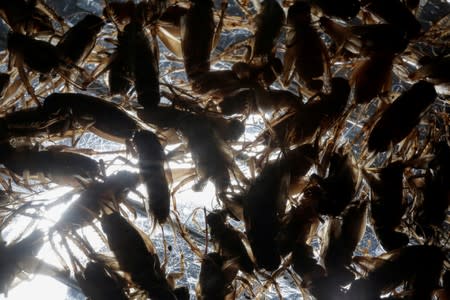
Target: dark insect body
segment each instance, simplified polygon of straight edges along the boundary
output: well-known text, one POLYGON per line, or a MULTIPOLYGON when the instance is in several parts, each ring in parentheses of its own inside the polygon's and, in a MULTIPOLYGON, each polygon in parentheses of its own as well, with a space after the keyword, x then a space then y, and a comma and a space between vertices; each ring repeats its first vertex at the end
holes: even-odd
MULTIPOLYGON (((152 51, 148 38, 145 34, 142 27, 136 27, 134 50, 135 52, 135 70, 134 68, 135 85, 138 101, 145 109, 153 109, 159 104, 160 100, 159 75, 159 60, 157 56, 160 53, 152 51)), ((139 26, 131 22, 134 26, 139 26)))
POLYGON ((252 58, 261 56, 265 57, 269 57, 272 55, 272 51, 275 45, 276 40, 281 30, 281 28, 285 20, 285 16, 283 10, 278 2, 274 0, 266 0, 262 2, 262 9, 260 13, 255 17, 256 28, 254 44, 252 50, 252 58))
POLYGON ((148 131, 139 131, 134 134, 133 142, 136 148, 139 158, 139 164, 140 174, 142 177, 147 189, 148 199, 148 213, 155 218, 158 223, 162 224, 167 220, 170 210, 170 193, 164 167, 166 161, 166 157, 163 149, 156 135, 148 131))
POLYGON ((405 5, 398 0, 361 0, 361 6, 378 17, 382 19, 388 23, 396 25, 403 29, 407 34, 407 38, 414 38, 418 36, 421 30, 421 25, 415 17, 408 9, 405 5))
POLYGON ((416 209, 415 216, 414 218, 419 226, 416 230, 418 234, 422 235, 429 240, 433 240, 435 233, 440 231, 445 232, 446 230, 444 226, 450 203, 450 191, 447 183, 450 181, 450 147, 445 141, 437 143, 434 147, 434 157, 430 163, 425 174, 424 182, 425 186, 421 188, 422 196, 422 200, 416 209))
POLYGON ((102 137, 115 141, 122 142, 131 139, 133 134, 138 128, 136 121, 114 103, 95 97, 84 94, 72 93, 53 93, 46 98, 44 102, 43 109, 47 116, 66 116, 69 120, 73 120, 78 122, 85 126, 91 126, 90 130, 102 137))
POLYGON ((311 139, 318 130, 325 132, 333 126, 339 119, 343 113, 350 93, 350 88, 347 80, 340 78, 332 78, 332 90, 330 94, 319 93, 316 100, 312 100, 306 104, 299 103, 296 110, 293 115, 272 127, 276 136, 282 143, 295 144, 300 144, 311 139))
POLYGON ((281 262, 280 250, 276 242, 276 237, 280 228, 282 218, 284 214, 286 203, 289 181, 289 172, 284 169, 279 162, 274 162, 266 166, 252 184, 244 196, 243 200, 244 214, 246 233, 256 260, 256 264, 258 268, 263 268, 269 271, 273 271, 278 268, 281 262))
POLYGON ((344 26, 325 17, 320 18, 320 25, 329 36, 336 42, 338 50, 343 48, 355 54, 359 54, 362 56, 366 56, 379 55, 385 53, 401 53, 406 47, 408 42, 403 31, 396 26, 391 24, 376 24, 362 25, 344 26))
POLYGON ((368 150, 377 152, 386 151, 390 145, 394 145, 404 139, 419 122, 422 115, 434 101, 437 95, 435 90, 433 84, 423 81, 419 81, 395 100, 382 115, 371 132, 368 141, 368 150))
POLYGON ((207 253, 202 259, 197 295, 198 299, 206 300, 219 299, 231 299, 230 296, 233 292, 231 284, 238 270, 232 267, 234 266, 226 266, 226 262, 224 258, 217 253, 207 253))
POLYGON ((10 82, 10 75, 6 73, 0 73, 0 97, 3 97, 4 93, 10 82))
POLYGON ((87 186, 87 187, 73 203, 67 208, 54 228, 60 231, 75 230, 90 225, 95 218, 99 216, 102 211, 115 210, 119 204, 125 200, 129 190, 135 189, 139 182, 139 178, 138 174, 125 171, 119 171, 119 172, 104 179, 104 182, 94 182, 87 186))
POLYGON ((44 236, 43 232, 37 230, 15 244, 6 245, 0 244, 0 293, 3 293, 7 296, 9 288, 17 276, 24 271, 32 273, 37 266, 34 260, 40 249, 44 244, 44 236))
POLYGON ((118 213, 114 212, 103 216, 101 220, 102 228, 108 238, 108 243, 118 262, 121 270, 130 274, 132 281, 142 289, 146 291, 151 299, 169 300, 171 299, 176 300, 176 297, 168 283, 161 268, 158 257, 153 246, 146 242, 142 237, 142 233, 138 230, 118 213))
POLYGON ((31 35, 37 35, 46 34, 50 35, 55 33, 52 23, 52 19, 53 19, 63 24, 63 19, 55 14, 53 11, 40 0, 15 0, 17 1, 2 0, 0 3, 0 17, 10 26, 13 31, 24 34, 31 35))
POLYGON ((320 266, 315 258, 314 259, 313 248, 306 242, 310 237, 310 235, 319 224, 319 216, 315 208, 316 205, 311 200, 304 197, 299 205, 291 208, 291 209, 282 220, 282 225, 277 237, 277 241, 279 244, 281 254, 285 256, 291 253, 291 264, 293 269, 302 279, 305 283, 306 286, 316 279, 320 278, 325 274, 325 270, 320 266))
POLYGON ((89 262, 86 266, 85 270, 81 273, 76 273, 75 276, 83 292, 89 299, 96 300, 105 300, 109 299, 118 300, 124 300, 128 299, 120 286, 119 282, 107 272, 105 268, 101 263, 95 262, 89 262))
POLYGON ((143 26, 140 22, 133 20, 125 26, 123 31, 119 32, 118 37, 118 45, 112 57, 108 67, 109 68, 108 81, 111 95, 118 94, 125 95, 130 89, 134 81, 138 100, 138 103, 147 109, 151 109, 158 105, 160 101, 159 79, 158 52, 154 52, 151 47, 143 26))
POLYGON ((371 214, 373 226, 381 245, 387 250, 393 250, 407 245, 409 239, 407 235, 396 230, 400 226, 402 218, 407 208, 405 200, 403 196, 403 173, 405 166, 402 162, 398 161, 390 164, 379 171, 379 178, 373 177, 373 175, 367 174, 368 179, 372 189, 371 214))
POLYGON ((32 70, 45 74, 49 73, 60 66, 63 62, 63 58, 57 47, 47 42, 35 39, 31 37, 15 32, 10 32, 8 35, 8 39, 7 43, 9 52, 13 54, 17 60, 21 61, 32 70))
POLYGON ((94 15, 89 14, 67 31, 58 43, 56 47, 61 54, 64 61, 70 65, 76 65, 80 62, 83 62, 90 53, 94 47, 96 42, 97 36, 104 24, 102 19, 94 15))
POLYGON ((201 189, 209 178, 215 185, 218 193, 225 191, 230 183, 230 176, 228 170, 231 166, 231 159, 225 149, 225 143, 215 130, 214 125, 204 126, 208 119, 198 115, 175 109, 161 106, 157 110, 151 111, 143 111, 137 114, 144 120, 161 128, 173 128, 180 131, 183 136, 187 139, 187 148, 191 151, 193 160, 196 166, 198 176, 199 180, 196 186, 201 189))
POLYGON ((441 249, 435 246, 419 245, 414 245, 391 251, 374 258, 366 257, 357 258, 359 265, 366 268, 368 274, 362 279, 356 280, 350 288, 347 299, 375 299, 381 296, 382 293, 394 290, 399 284, 404 283, 411 288, 411 299, 417 300, 422 299, 432 299, 432 291, 438 286, 440 274, 441 273, 445 256, 441 249))
POLYGON ((339 216, 352 200, 357 190, 357 186, 360 182, 353 164, 351 154, 347 154, 333 153, 330 158, 330 163, 328 175, 324 178, 314 174, 311 179, 317 183, 317 186, 313 186, 305 191, 306 193, 310 193, 312 197, 317 197, 318 201, 318 206, 317 211, 321 214, 332 216, 339 216))
POLYGON ((442 84, 450 82, 450 76, 447 71, 450 67, 450 56, 445 56, 443 57, 424 57, 419 60, 421 67, 409 76, 412 80, 425 80, 430 82, 434 84, 442 84))
POLYGON ((13 148, 10 144, 4 143, 0 145, 0 162, 11 171, 21 176, 26 173, 33 176, 41 174, 44 176, 57 182, 74 182, 76 176, 88 179, 96 177, 100 173, 98 163, 94 160, 86 156, 79 154, 67 152, 47 151, 40 151, 36 149, 24 147, 20 148, 13 148))
POLYGON ((225 214, 221 211, 213 211, 207 215, 207 221, 212 239, 218 246, 223 257, 227 259, 237 259, 237 264, 239 265, 239 269, 249 274, 253 272, 254 268, 253 264, 241 239, 240 233, 231 226, 225 223, 225 214))
POLYGON ((392 82, 392 68, 394 57, 394 55, 390 53, 382 53, 380 54, 375 54, 357 64, 352 73, 349 80, 352 87, 354 87, 354 100, 356 104, 362 104, 370 102, 374 98, 383 94, 390 90, 392 82))
POLYGON ((240 89, 225 96, 219 104, 222 114, 227 115, 250 113, 256 113, 261 111, 265 112, 287 108, 294 110, 301 107, 303 103, 301 103, 301 98, 291 92, 282 90, 266 90, 261 87, 254 87, 256 88, 240 89))
POLYGON ((195 80, 195 77, 210 70, 210 54, 213 46, 214 30, 215 26, 213 16, 213 2, 210 0, 193 0, 189 9, 186 14, 182 16, 180 21, 181 35, 181 46, 186 73, 189 79, 195 80))
POLYGON ((311 2, 313 6, 318 6, 323 12, 325 14, 332 17, 337 17, 343 19, 349 19, 355 17, 358 13, 360 9, 360 4, 358 0, 346 0, 337 2, 332 0, 313 0, 311 2))
POLYGON ((298 1, 288 9, 287 22, 289 29, 286 36, 286 45, 287 49, 285 54, 284 63, 285 68, 283 81, 286 86, 291 76, 291 70, 293 66, 301 82, 304 82, 307 89, 317 91, 321 90, 325 77, 329 77, 330 72, 329 67, 329 60, 326 48, 318 33, 311 25, 310 3, 298 1))
MULTIPOLYGON (((98 17, 98 2, 68 1, 57 6, 64 19, 44 4, 54 0, 0 0, 0 16, 10 29, 4 36, 7 50, 0 53, 2 63, 0 77, 0 162, 3 168, 0 178, 0 293, 6 293, 24 274, 46 274, 85 294, 90 299, 135 299, 188 300, 191 294, 187 287, 175 287, 175 280, 184 275, 192 286, 192 275, 199 274, 196 295, 198 299, 258 299, 262 297, 295 298, 325 300, 444 300, 450 298, 448 263, 448 223, 450 163, 448 99, 441 97, 449 91, 448 22, 445 1, 432 0, 421 6, 418 0, 263 0, 239 0, 229 4, 224 0, 218 10, 212 0, 169 1, 104 0, 103 17, 98 17), (215 187, 209 208, 205 207, 206 231, 198 232, 196 208, 191 216, 185 204, 170 206, 186 183, 199 193, 210 179, 215 187), (47 234, 37 231, 26 237, 31 227, 45 225, 49 209, 73 199, 47 234), (49 268, 47 263, 35 257, 41 246, 49 241, 66 271, 49 268), (105 176, 117 168, 129 169, 111 155, 130 151, 135 157, 140 174, 124 170, 105 176), (154 227, 145 233, 136 226, 142 219, 128 219, 126 209, 152 220, 154 227), (84 236, 86 226, 92 226, 105 245, 94 249, 90 234, 84 236), (62 197, 44 196, 63 185, 73 189, 62 197), (54 242, 58 237, 72 264, 67 265, 54 242), (31 223, 22 233, 15 222, 27 218, 31 223), (407 84, 412 87, 394 101, 388 100, 407 84), (366 228, 373 230, 376 237, 361 240, 366 228), (145 201, 144 205, 128 198, 129 191, 145 201), (180 269, 180 273, 165 274, 166 267, 180 269), (199 258, 201 265, 192 264, 192 251, 199 258), (82 20, 68 28, 65 20, 82 20), (192 250, 178 243, 179 234, 192 250), (180 267, 173 264, 180 249, 180 267), (146 193, 143 197, 137 189, 145 185, 146 193), (108 245, 114 256, 103 255, 108 245), (202 253, 192 240, 205 246, 202 253), (185 274, 184 255, 190 264, 185 274), (372 255, 381 248, 388 253, 372 255), (164 263, 157 255, 164 250, 164 263), (94 159, 77 153, 90 153, 94 159)), ((194 201, 208 205, 201 198, 194 201)))
POLYGON ((354 279, 352 274, 346 269, 352 262, 353 253, 364 234, 366 227, 367 212, 368 202, 354 202, 347 206, 347 207, 342 214, 342 219, 334 218, 329 220, 327 235, 321 249, 323 261, 327 272, 327 276, 334 277, 340 286, 341 285, 347 284, 354 279))
POLYGON ((20 110, 7 114, 2 118, 0 120, 0 130, 2 138, 27 137, 32 137, 42 135, 46 133, 49 135, 58 135, 68 128, 64 118, 56 116, 50 116, 40 107, 32 107, 34 108, 20 110))

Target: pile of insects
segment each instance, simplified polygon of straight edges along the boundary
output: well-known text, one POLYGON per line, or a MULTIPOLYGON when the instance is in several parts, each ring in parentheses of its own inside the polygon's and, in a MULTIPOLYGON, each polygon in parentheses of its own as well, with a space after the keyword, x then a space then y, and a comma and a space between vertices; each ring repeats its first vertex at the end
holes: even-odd
POLYGON ((450 73, 450 7, 446 1, 382 0, 260 0, 186 1, 156 0, 135 2, 99 1, 96 9, 66 16, 42 0, 0 0, 0 16, 8 30, 2 32, 6 47, 0 54, 0 165, 0 293, 7 294, 25 275, 44 274, 59 280, 91 299, 283 299, 441 299, 450 299, 449 247, 450 161, 449 117, 450 73), (182 194, 188 192, 200 199, 209 188, 213 195, 193 208, 183 204, 182 194), (37 255, 46 246, 59 263, 51 265, 37 255), (92 137, 114 146, 108 150, 85 141, 92 137), (45 200, 47 192, 65 187, 65 193, 45 200), (186 280, 186 267, 196 274, 195 282, 186 280), (66 208, 55 217, 47 212, 62 205, 66 208), (18 219, 29 222, 24 230, 18 230, 18 219), (426 9, 438 11, 430 20, 424 13, 426 9))

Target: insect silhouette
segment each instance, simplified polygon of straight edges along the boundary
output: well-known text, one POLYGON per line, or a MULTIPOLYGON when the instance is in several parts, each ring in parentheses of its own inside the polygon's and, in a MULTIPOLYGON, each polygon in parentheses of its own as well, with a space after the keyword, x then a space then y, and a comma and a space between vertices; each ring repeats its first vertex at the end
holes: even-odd
POLYGON ((155 218, 158 223, 162 224, 167 220, 170 210, 170 193, 164 167, 167 160, 163 149, 156 135, 149 131, 137 131, 133 138, 133 142, 136 148, 139 158, 140 175, 143 177, 143 181, 146 185, 148 197, 148 206, 149 214, 155 218))

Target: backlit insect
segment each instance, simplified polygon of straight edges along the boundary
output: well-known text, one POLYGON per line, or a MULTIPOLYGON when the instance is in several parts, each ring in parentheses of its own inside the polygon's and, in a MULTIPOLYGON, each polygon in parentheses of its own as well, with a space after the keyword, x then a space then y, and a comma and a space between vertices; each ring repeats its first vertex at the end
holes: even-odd
POLYGON ((330 77, 330 68, 327 50, 317 31, 311 26, 311 9, 309 3, 297 1, 289 8, 287 18, 288 30, 286 34, 286 45, 287 49, 285 54, 284 61, 283 84, 287 85, 291 80, 293 72, 297 74, 300 80, 304 84, 306 88, 315 91, 320 91, 325 80, 326 84, 330 77))
POLYGON ((368 147, 369 151, 377 151, 375 152, 386 151, 393 143, 394 145, 404 139, 418 123, 421 117, 427 109, 434 101, 437 95, 435 90, 433 84, 424 81, 420 81, 412 86, 409 90, 406 91, 393 102, 382 115, 371 132, 368 141, 368 147))
POLYGON ((78 1, 54 5, 61 18, 39 0, 0 0, 0 14, 9 30, 8 50, 1 52, 0 159, 2 166, 0 181, 0 293, 12 287, 23 274, 47 274, 93 299, 187 299, 194 294, 201 299, 299 298, 325 300, 379 299, 406 300, 445 299, 448 289, 448 238, 449 126, 446 72, 449 16, 444 16, 447 3, 431 0, 418 7, 417 0, 388 0, 235 1, 218 6, 210 0, 197 0, 175 3, 168 1, 104 1, 99 3, 78 1), (50 268, 34 255, 40 246, 50 243, 66 271, 50 268), (205 206, 205 220, 196 218, 197 206, 205 206), (176 287, 175 280, 183 276, 189 286, 176 287), (32 224, 19 233, 22 220, 32 224), (83 6, 82 15, 71 8, 83 6))
POLYGON ((165 172, 164 167, 166 160, 163 148, 160 143, 156 135, 148 131, 139 131, 134 134, 133 141, 139 157, 139 163, 140 173, 147 188, 148 200, 147 208, 150 215, 155 218, 158 223, 162 224, 167 220, 170 210, 170 193, 168 183, 165 172))

